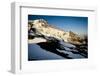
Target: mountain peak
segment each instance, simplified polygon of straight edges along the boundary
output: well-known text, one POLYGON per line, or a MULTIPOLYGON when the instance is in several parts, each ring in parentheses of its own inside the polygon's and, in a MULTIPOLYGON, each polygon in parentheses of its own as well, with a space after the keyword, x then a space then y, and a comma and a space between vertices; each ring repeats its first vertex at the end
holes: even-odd
MULTIPOLYGON (((80 40, 80 37, 78 35, 71 31, 67 32, 64 31, 60 29, 56 28, 56 27, 49 24, 48 23, 46 20, 42 19, 38 19, 31 21, 32 27, 30 27, 36 29, 39 33, 45 36, 57 38, 57 39, 62 40, 66 42, 74 42, 75 40, 75 43, 80 40)), ((29 22, 30 22, 30 21, 29 20, 29 22)))
POLYGON ((42 23, 47 24, 48 22, 46 20, 42 19, 38 19, 34 20, 34 23, 42 23))

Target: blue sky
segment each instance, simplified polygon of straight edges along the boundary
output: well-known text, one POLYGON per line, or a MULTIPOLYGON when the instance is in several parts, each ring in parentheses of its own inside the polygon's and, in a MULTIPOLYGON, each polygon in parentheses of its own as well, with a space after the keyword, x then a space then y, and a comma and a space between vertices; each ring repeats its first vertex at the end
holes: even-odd
POLYGON ((72 31, 78 34, 84 35, 85 34, 86 36, 88 29, 88 17, 84 17, 72 16, 52 16, 48 15, 50 16, 44 15, 28 15, 28 20, 31 20, 42 19, 46 20, 50 25, 53 25, 65 31, 72 31))

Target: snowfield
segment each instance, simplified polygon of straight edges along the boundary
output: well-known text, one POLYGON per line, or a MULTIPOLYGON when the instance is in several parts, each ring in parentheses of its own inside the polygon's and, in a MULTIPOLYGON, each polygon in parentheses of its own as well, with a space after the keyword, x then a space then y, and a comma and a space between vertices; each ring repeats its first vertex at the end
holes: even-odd
POLYGON ((55 45, 57 47, 54 47, 54 45, 51 45, 47 44, 46 40, 43 40, 39 38, 35 38, 35 40, 38 39, 40 39, 40 41, 36 41, 35 43, 29 42, 28 47, 28 59, 29 61, 36 60, 45 60, 60 59, 75 59, 86 58, 88 58, 84 56, 84 53, 82 53, 75 49, 76 48, 75 45, 73 45, 69 43, 61 42, 60 40, 61 43, 57 45, 61 46, 59 47, 55 45))
POLYGON ((46 39, 40 38, 33 38, 35 39, 28 40, 29 45, 30 44, 35 43, 46 42, 46 39))

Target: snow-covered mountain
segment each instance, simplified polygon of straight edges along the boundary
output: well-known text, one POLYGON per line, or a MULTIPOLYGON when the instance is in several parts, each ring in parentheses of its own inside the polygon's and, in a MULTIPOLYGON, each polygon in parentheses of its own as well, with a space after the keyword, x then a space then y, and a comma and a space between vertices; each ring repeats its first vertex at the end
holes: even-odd
POLYGON ((31 29, 33 29, 35 31, 35 35, 36 33, 41 34, 45 36, 57 38, 57 39, 62 40, 66 42, 70 42, 76 44, 74 43, 78 44, 82 44, 80 42, 81 38, 76 34, 70 31, 68 32, 62 30, 49 24, 48 23, 46 20, 42 19, 36 19, 38 20, 29 21, 28 26, 29 31, 31 29))
POLYGON ((42 60, 49 59, 68 59, 83 58, 88 58, 88 51, 87 36, 86 39, 83 39, 78 35, 71 31, 67 32, 62 30, 57 27, 52 26, 54 25, 47 24, 49 23, 45 20, 41 19, 36 19, 38 20, 34 20, 30 21, 29 19, 28 26, 28 44, 29 42, 28 47, 28 60, 40 60, 44 59, 42 60))

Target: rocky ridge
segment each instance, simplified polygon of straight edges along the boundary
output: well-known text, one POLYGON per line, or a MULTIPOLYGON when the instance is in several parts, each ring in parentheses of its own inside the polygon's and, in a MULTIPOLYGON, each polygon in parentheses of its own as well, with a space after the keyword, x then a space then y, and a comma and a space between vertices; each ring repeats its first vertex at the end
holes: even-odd
POLYGON ((66 42, 74 43, 74 44, 82 44, 83 42, 82 42, 82 39, 76 34, 71 31, 67 32, 57 28, 57 27, 52 26, 52 25, 48 24, 48 22, 46 20, 43 19, 38 19, 33 21, 30 21, 28 22, 28 31, 30 31, 29 35, 33 36, 37 34, 37 35, 43 35, 43 36, 47 36, 47 37, 53 37, 66 42), (33 33, 32 33, 33 30, 33 33), (30 31, 31 30, 31 31, 30 31))

